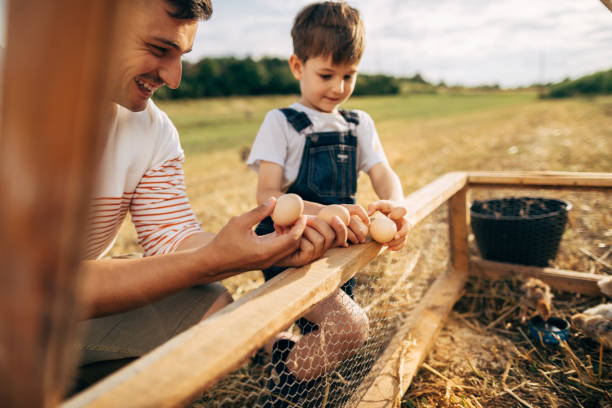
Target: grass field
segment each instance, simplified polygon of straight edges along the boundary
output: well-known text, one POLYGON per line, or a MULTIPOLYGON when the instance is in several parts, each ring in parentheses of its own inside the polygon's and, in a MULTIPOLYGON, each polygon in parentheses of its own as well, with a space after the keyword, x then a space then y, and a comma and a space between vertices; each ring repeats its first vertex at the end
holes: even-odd
MULTIPOLYGON (((391 164, 400 177, 406 194, 428 183, 448 171, 461 170, 552 170, 612 172, 612 97, 588 99, 540 100, 532 93, 500 93, 462 95, 451 94, 352 98, 346 107, 366 110, 373 118, 391 164)), ((284 96, 216 99, 158 103, 177 126, 186 155, 185 171, 188 191, 193 207, 206 230, 217 232, 230 217, 252 208, 255 204, 256 175, 241 162, 241 151, 250 146, 267 110, 288 105, 296 98, 284 96)), ((138 251, 133 230, 128 224, 122 230, 112 254, 138 251)), ((376 198, 366 176, 359 179, 358 199, 361 204, 376 198)))
MULTIPOLYGON (((539 100, 534 93, 498 93, 459 95, 450 94, 353 98, 345 107, 365 110, 373 117, 390 163, 401 179, 406 195, 447 172, 459 170, 539 170, 612 172, 612 96, 588 99, 539 100)), ((263 117, 268 110, 289 105, 295 97, 253 97, 158 103, 177 126, 186 154, 185 170, 188 192, 193 207, 205 230, 216 232, 233 216, 244 212, 255 206, 256 174, 246 168, 241 156, 253 141, 263 117)), ((485 356, 484 360, 491 360, 490 350, 508 350, 514 340, 485 331, 478 325, 496 318, 498 310, 484 310, 485 317, 474 313, 474 298, 482 295, 482 288, 469 287, 468 295, 458 305, 436 343, 428 361, 442 376, 471 385, 458 391, 453 384, 422 368, 402 402, 402 407, 473 406, 519 406, 517 401, 500 387, 516 383, 515 393, 526 399, 545 391, 543 380, 532 376, 533 362, 507 358, 505 380, 498 382, 505 367, 472 367, 472 357, 485 356), (467 305, 470 313, 457 312, 467 305)), ((223 281, 236 298, 263 282, 260 272, 250 272, 223 281)), ((126 222, 111 253, 139 252, 133 227, 126 222)), ((365 205, 376 197, 366 176, 359 178, 358 202, 365 205)), ((610 225, 599 225, 606 233, 592 242, 602 253, 612 246, 612 230, 610 225)), ((559 395, 547 396, 547 406, 578 406, 559 391, 559 395)), ((508 297, 518 301, 511 289, 503 288, 508 297)), ((578 394, 582 401, 592 397, 586 394, 578 394)), ((600 394, 595 393, 593 401, 598 401, 600 394)), ((558 367, 568 363, 562 358, 558 367)), ((575 300, 565 299, 567 305, 575 300)))

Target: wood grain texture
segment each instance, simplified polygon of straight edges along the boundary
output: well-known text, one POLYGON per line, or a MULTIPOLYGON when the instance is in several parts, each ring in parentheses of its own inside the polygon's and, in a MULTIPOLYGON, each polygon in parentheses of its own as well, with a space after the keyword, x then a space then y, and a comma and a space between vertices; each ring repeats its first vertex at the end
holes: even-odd
POLYGON ((467 186, 460 190, 449 199, 448 214, 449 212, 449 237, 451 265, 456 270, 468 271, 469 265, 468 234, 468 223, 467 186))
POLYGON ((519 279, 524 280, 531 276, 540 279, 556 289, 593 296, 603 296, 597 282, 606 276, 602 275, 551 268, 546 268, 503 263, 476 258, 472 258, 470 264, 470 274, 476 276, 483 276, 490 279, 497 279, 513 277, 519 279))
POLYGON ((517 186, 529 188, 553 188, 558 187, 577 189, 583 189, 606 190, 612 189, 612 173, 594 173, 572 172, 468 172, 468 181, 471 187, 488 187, 517 186))
POLYGON ((78 307, 76 274, 80 255, 80 242, 89 205, 90 190, 103 140, 103 107, 105 83, 116 1, 44 0, 14 0, 7 3, 7 43, 4 61, 0 150, 0 186, 2 193, 0 204, 0 355, 0 403, 3 407, 24 406, 44 407, 57 405, 61 399, 68 374, 76 363, 75 330, 78 307))

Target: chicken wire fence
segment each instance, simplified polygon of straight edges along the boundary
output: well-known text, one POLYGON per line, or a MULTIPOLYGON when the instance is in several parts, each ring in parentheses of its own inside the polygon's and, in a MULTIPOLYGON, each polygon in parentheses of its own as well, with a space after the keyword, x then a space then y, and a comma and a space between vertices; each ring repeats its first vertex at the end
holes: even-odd
POLYGON ((350 287, 345 285, 301 318, 268 347, 268 351, 260 350, 236 371, 228 375, 194 402, 191 407, 263 407, 268 408, 291 407, 333 407, 354 406, 373 382, 380 368, 375 363, 409 312, 414 309, 433 281, 448 267, 449 253, 447 206, 443 205, 413 228, 403 249, 395 252, 386 251, 357 273, 350 287))
POLYGON ((555 189, 531 189, 509 188, 492 189, 478 188, 470 190, 471 218, 472 233, 469 237, 471 253, 485 259, 503 262, 546 267, 607 275, 612 273, 612 214, 611 195, 609 191, 573 191, 561 188, 555 189))

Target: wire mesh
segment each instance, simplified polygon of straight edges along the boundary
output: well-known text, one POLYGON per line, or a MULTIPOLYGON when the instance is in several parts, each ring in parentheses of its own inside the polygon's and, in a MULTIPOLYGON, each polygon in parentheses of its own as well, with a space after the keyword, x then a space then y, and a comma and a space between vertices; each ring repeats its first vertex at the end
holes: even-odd
POLYGON ((352 406, 365 392, 377 376, 374 364, 404 319, 417 304, 436 277, 447 268, 449 259, 447 209, 445 204, 427 217, 410 232, 405 248, 396 252, 386 251, 356 274, 353 290, 353 299, 340 289, 306 314, 310 324, 300 321, 292 326, 288 332, 280 333, 267 352, 261 349, 236 371, 226 376, 218 384, 192 403, 192 407, 305 407, 335 407, 352 406))

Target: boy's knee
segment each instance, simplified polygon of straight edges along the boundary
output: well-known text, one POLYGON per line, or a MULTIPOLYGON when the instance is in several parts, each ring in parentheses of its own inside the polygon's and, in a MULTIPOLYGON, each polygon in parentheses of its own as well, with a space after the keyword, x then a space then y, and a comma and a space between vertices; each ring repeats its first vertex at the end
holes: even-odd
POLYGON ((368 337, 369 331, 369 319, 364 309, 358 308, 357 310, 353 310, 351 318, 349 322, 346 335, 352 340, 351 342, 354 348, 360 347, 364 344, 368 337))

